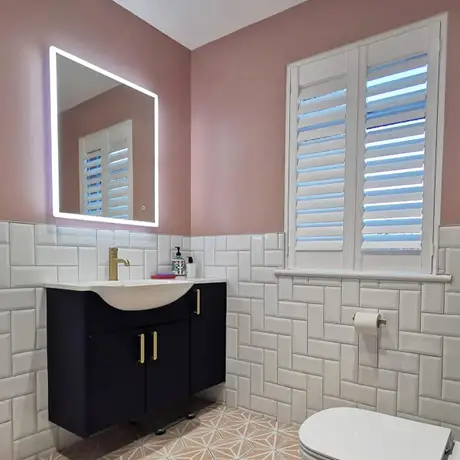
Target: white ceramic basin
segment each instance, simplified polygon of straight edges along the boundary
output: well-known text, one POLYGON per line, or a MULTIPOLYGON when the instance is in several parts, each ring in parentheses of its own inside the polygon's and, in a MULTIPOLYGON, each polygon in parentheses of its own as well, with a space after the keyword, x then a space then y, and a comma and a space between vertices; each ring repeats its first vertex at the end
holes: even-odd
POLYGON ((45 286, 51 288, 64 289, 80 291, 92 291, 98 294, 105 302, 114 307, 121 310, 130 310, 135 311, 152 309, 161 307, 169 304, 180 298, 191 289, 194 283, 187 280, 178 280, 141 280, 119 281, 102 281, 86 282, 49 284, 45 286))

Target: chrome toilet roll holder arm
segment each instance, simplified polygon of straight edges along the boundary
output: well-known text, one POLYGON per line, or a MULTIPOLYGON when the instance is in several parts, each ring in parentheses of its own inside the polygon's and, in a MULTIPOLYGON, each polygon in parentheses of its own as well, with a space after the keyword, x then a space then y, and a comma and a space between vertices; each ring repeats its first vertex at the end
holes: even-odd
POLYGON ((382 324, 382 326, 386 326, 387 324, 387 320, 379 317, 377 321, 377 324, 379 328, 382 324))

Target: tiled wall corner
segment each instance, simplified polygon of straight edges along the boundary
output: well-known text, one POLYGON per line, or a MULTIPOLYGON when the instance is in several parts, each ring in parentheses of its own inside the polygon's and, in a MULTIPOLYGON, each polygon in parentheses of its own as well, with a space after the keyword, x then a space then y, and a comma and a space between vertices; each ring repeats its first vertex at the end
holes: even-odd
POLYGON ((139 279, 148 278, 159 270, 170 271, 170 261, 174 246, 180 246, 190 250, 190 237, 185 237, 132 232, 63 227, 49 225, 0 222, 0 460, 36 460, 38 454, 69 446, 79 438, 48 422, 47 366, 46 357, 46 291, 41 287, 44 282, 69 282, 81 280, 103 280, 108 278, 108 247, 115 246, 120 248, 120 255, 131 260, 131 267, 120 267, 120 279, 139 279))
POLYGON ((280 421, 300 423, 318 410, 339 406, 358 407, 438 425, 453 426, 457 437, 460 429, 460 227, 441 228, 438 270, 453 274, 453 282, 449 284, 355 280, 274 277, 275 268, 283 265, 283 234, 208 237, 195 240, 191 247, 203 252, 203 268, 205 276, 226 276, 228 281, 227 375, 226 392, 220 387, 210 395, 226 401, 227 405, 245 407, 275 417, 280 421), (355 334, 352 318, 357 311, 376 311, 387 319, 387 327, 380 330, 378 341, 355 334))

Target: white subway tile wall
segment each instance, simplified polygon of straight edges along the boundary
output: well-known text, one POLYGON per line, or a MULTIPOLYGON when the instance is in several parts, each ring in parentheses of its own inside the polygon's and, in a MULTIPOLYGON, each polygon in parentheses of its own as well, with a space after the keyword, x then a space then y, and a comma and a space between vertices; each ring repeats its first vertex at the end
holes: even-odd
POLYGON ((324 278, 274 277, 274 270, 283 265, 283 235, 252 235, 248 237, 206 237, 203 257, 205 274, 216 273, 231 275, 234 286, 228 304, 232 317, 228 324, 228 352, 227 384, 211 391, 228 405, 245 407, 275 417, 280 421, 301 423, 316 411, 332 407, 360 407, 423 422, 452 427, 456 436, 460 435, 460 248, 460 227, 441 230, 439 273, 454 274, 453 282, 449 284, 370 280, 347 280, 324 278), (375 338, 359 336, 352 326, 356 311, 379 312, 387 321, 387 326, 379 330, 378 347, 375 338), (244 384, 234 385, 237 376, 245 379, 244 384))
MULTIPOLYGON (((46 292, 41 286, 45 282, 107 279, 108 247, 115 246, 120 248, 120 255, 130 259, 131 267, 120 267, 120 278, 131 279, 148 278, 160 270, 170 270, 170 260, 175 245, 185 248, 184 256, 189 255, 190 237, 173 236, 134 232, 60 227, 49 225, 0 222, 0 460, 37 460, 37 455, 51 449, 62 449, 79 439, 48 421, 48 403, 46 345, 46 292)), ((248 347, 246 351, 248 359, 263 363, 263 349, 248 347)), ((248 378, 235 389, 235 396, 245 391, 249 402, 249 371, 248 378)), ((257 309, 258 319, 263 321, 263 304, 261 299, 257 309)), ((235 360, 235 368, 250 368, 249 364, 235 360)), ((193 246, 202 250, 201 239, 194 239, 193 246)), ((225 254, 226 260, 233 263, 232 256, 225 254)), ((259 374, 260 387, 263 383, 262 370, 259 374)), ((229 350, 233 346, 229 333, 229 350)), ((239 253, 235 252, 237 266, 239 253)), ((236 349, 233 358, 238 358, 236 349)), ((242 243, 237 239, 234 244, 242 243)), ((239 346, 236 340, 234 346, 239 346)))
POLYGON ((48 422, 47 366, 46 359, 46 292, 41 286, 44 281, 67 281, 107 279, 108 247, 115 246, 122 248, 120 254, 131 259, 131 268, 120 267, 120 277, 127 279, 147 278, 158 271, 168 270, 175 246, 181 246, 185 257, 192 253, 198 265, 198 276, 221 277, 228 279, 227 354, 227 383, 209 391, 210 396, 225 401, 227 405, 244 407, 275 417, 280 421, 301 423, 317 411, 332 407, 360 407, 419 421, 452 427, 457 437, 460 432, 460 248, 460 228, 442 228, 438 262, 439 272, 455 275, 452 284, 390 282, 311 278, 275 277, 274 272, 284 262, 284 238, 283 234, 186 237, 124 231, 98 230, 0 222, 0 459, 5 460, 35 460, 39 453, 68 446, 78 438, 48 422), (378 345, 373 338, 358 337, 352 326, 352 317, 358 311, 379 311, 387 320, 387 327, 381 330, 378 345))

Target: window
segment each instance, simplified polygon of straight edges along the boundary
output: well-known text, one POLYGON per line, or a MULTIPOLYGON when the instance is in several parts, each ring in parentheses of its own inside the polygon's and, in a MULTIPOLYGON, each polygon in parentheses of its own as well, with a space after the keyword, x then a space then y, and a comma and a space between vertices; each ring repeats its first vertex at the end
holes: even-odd
POLYGON ((132 120, 121 123, 79 139, 80 165, 80 208, 82 214, 123 219, 133 219, 132 152, 132 120))
POLYGON ((286 222, 288 237, 288 268, 302 268, 431 272, 434 241, 437 229, 435 202, 441 185, 436 182, 436 168, 440 168, 441 152, 437 147, 439 131, 438 107, 443 97, 440 81, 441 20, 436 19, 410 30, 397 31, 384 38, 380 37, 333 53, 289 66, 288 129, 286 222))

